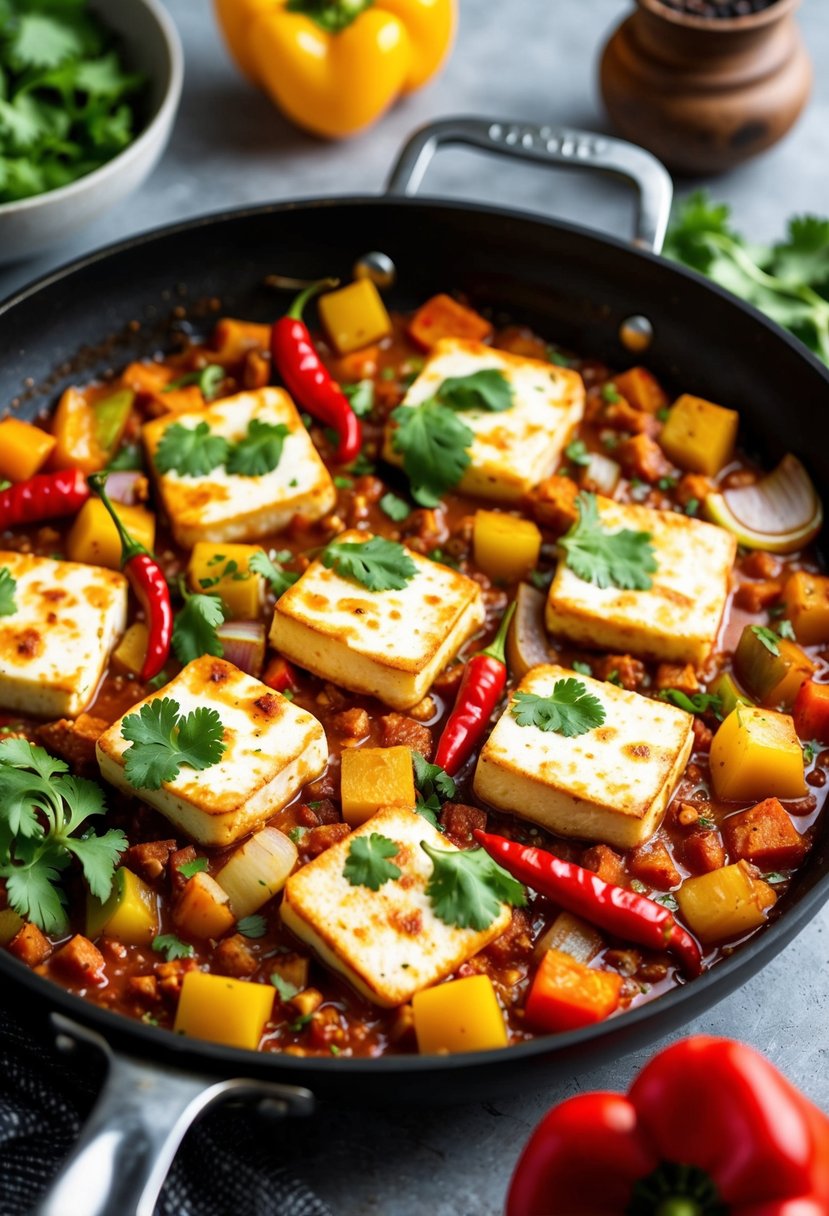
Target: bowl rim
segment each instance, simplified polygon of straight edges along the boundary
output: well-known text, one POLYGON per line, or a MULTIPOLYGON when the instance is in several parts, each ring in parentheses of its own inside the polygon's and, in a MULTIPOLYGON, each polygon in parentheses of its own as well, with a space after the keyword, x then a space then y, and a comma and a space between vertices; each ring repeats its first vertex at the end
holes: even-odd
POLYGON ((159 0, 131 0, 134 4, 145 9, 154 19, 166 47, 168 58, 168 75, 162 100, 146 127, 134 141, 109 161, 67 185, 22 199, 0 204, 0 220, 9 215, 31 212, 43 207, 69 200, 101 182, 109 174, 140 158, 156 140, 160 131, 173 121, 180 100, 184 76, 184 53, 179 33, 171 17, 159 0))

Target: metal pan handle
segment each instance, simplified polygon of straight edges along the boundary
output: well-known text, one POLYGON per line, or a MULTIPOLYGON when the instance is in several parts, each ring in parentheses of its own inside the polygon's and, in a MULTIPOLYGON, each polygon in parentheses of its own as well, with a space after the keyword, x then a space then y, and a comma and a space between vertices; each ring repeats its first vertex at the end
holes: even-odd
POLYGON ((187 1130, 209 1106, 224 1100, 246 1098, 268 1102, 270 1110, 286 1115, 309 1115, 314 1105, 312 1093, 300 1088, 239 1078, 222 1080, 185 1073, 114 1053, 102 1037, 55 1013, 51 1018, 58 1032, 58 1047, 70 1051, 79 1043, 91 1045, 106 1054, 108 1070, 103 1089, 72 1153, 31 1216, 151 1216, 172 1160, 187 1130))
POLYGON ((388 180, 387 194, 399 196, 415 195, 435 152, 443 145, 458 144, 546 165, 597 171, 621 178, 634 185, 639 195, 634 240, 636 245, 656 253, 661 251, 669 218, 673 189, 671 178, 664 166, 652 154, 629 142, 613 137, 571 128, 467 117, 453 117, 430 124, 414 133, 402 150, 388 180))

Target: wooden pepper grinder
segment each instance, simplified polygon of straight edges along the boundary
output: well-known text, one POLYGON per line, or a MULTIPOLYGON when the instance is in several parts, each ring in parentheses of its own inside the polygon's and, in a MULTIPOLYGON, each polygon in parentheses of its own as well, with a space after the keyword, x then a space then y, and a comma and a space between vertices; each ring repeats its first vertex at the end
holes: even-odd
POLYGON ((605 105, 616 128, 627 138, 648 148, 673 170, 690 175, 722 172, 772 146, 792 127, 811 92, 812 66, 793 15, 799 0, 637 0, 637 9, 616 30, 605 47, 600 66, 600 82, 605 105))

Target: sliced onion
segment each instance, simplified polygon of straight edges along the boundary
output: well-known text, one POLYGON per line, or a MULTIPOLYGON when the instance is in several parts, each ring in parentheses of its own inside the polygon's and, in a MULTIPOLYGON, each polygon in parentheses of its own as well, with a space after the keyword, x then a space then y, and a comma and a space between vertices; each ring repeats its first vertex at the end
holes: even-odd
POLYGON ((581 484, 583 488, 612 498, 621 475, 621 467, 619 463, 600 453, 590 453, 590 463, 585 466, 581 479, 581 484))
POLYGON ((223 650, 223 657, 229 662, 248 674, 259 677, 263 669, 266 643, 264 623, 254 621, 231 621, 223 624, 217 631, 223 650))
POLYGON ((544 622, 545 594, 529 584, 520 583, 516 597, 516 611, 508 633, 506 650, 509 669, 513 676, 520 679, 533 667, 558 661, 557 656, 550 648, 544 622))
POLYGON ((565 911, 560 913, 551 925, 539 939, 535 945, 533 955, 537 963, 549 949, 558 949, 580 962, 587 963, 601 950, 604 944, 602 937, 593 927, 579 918, 565 911))
POLYGON ((812 481, 800 461, 794 455, 786 454, 775 470, 756 483, 708 495, 704 505, 705 514, 713 522, 732 532, 744 547, 780 553, 790 553, 802 548, 817 535, 823 520, 822 506, 812 481))
POLYGON ((144 501, 146 496, 147 480, 144 474, 139 471, 117 471, 109 474, 106 487, 109 497, 114 501, 124 505, 132 506, 144 501))
POLYGON ((266 827, 252 836, 234 852, 230 859, 216 876, 216 881, 229 897, 232 910, 238 920, 255 912, 282 890, 297 861, 298 855, 296 846, 284 833, 273 827, 266 827))

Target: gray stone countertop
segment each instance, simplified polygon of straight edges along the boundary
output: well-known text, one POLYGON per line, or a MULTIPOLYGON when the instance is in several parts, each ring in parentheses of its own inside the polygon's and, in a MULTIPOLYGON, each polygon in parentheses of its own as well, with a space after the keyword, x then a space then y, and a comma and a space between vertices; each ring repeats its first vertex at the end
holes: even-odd
MULTIPOLYGON (((615 0, 461 0, 461 26, 453 59, 433 86, 403 102, 375 128, 345 144, 327 145, 297 132, 234 72, 219 41, 208 0, 167 0, 183 38, 187 61, 185 92, 175 134, 161 166, 138 193, 72 243, 45 257, 0 271, 0 299, 30 279, 91 248, 164 223, 236 205, 297 197, 381 191, 390 165, 407 134, 430 118, 460 113, 605 129, 595 84, 595 60, 608 30, 631 6, 615 0)), ((623 1089, 648 1056, 648 1050, 577 1072, 565 1087, 540 1089, 483 1104, 363 1113, 323 1107, 313 1119, 281 1127, 274 1148, 342 1216, 493 1216, 500 1212, 512 1166, 533 1125, 553 1102, 584 1089, 623 1089)), ((829 1111, 827 1032, 829 1018, 829 908, 758 976, 687 1027, 688 1031, 736 1036, 763 1051, 816 1101, 829 1111)), ((737 225, 757 240, 776 237, 792 212, 828 213, 829 79, 819 70, 829 55, 829 8, 820 0, 806 0, 800 19, 819 75, 810 107, 791 136, 766 156, 710 184, 715 197, 731 202, 737 225)), ((630 229, 631 206, 623 190, 582 177, 490 161, 472 152, 444 152, 427 177, 427 192, 521 206, 623 234, 630 229)), ((683 182, 680 194, 697 184, 683 182)))

